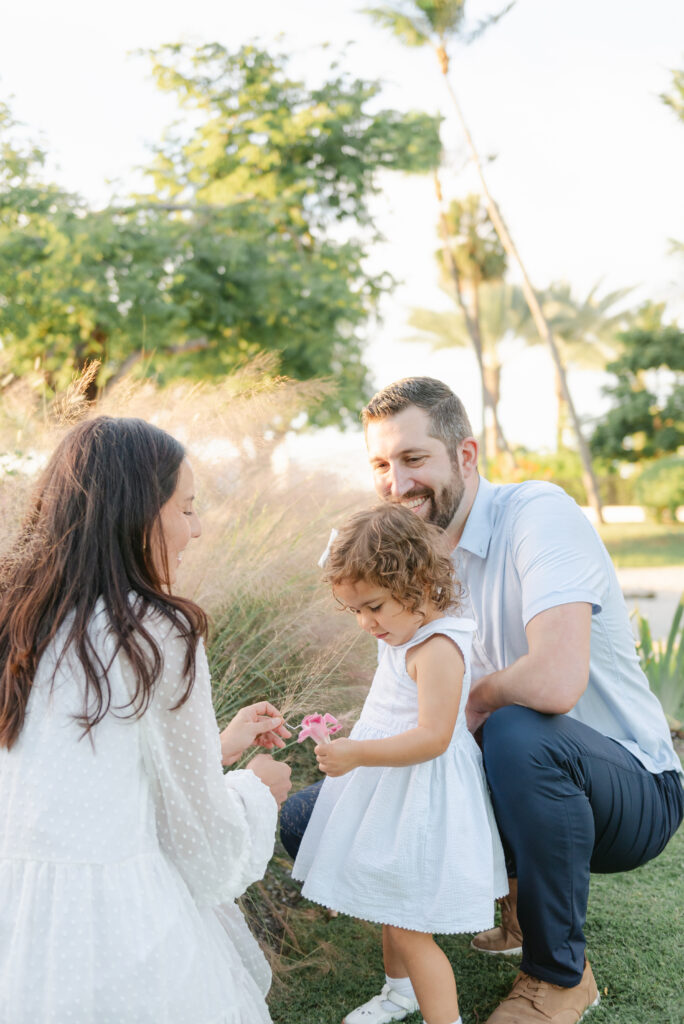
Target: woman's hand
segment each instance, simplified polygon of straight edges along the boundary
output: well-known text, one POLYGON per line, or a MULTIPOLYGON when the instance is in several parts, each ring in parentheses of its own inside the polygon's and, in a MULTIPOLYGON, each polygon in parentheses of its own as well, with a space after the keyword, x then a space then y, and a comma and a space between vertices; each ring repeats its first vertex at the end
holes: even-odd
POLYGON ((358 755, 358 742, 347 738, 342 738, 326 743, 318 744, 315 748, 315 753, 320 770, 329 776, 334 777, 343 775, 359 766, 358 755))
POLYGON ((275 760, 268 754, 258 754, 248 763, 247 768, 253 772, 264 784, 268 786, 279 807, 285 799, 291 787, 290 775, 291 771, 290 766, 284 762, 275 760))
POLYGON ((221 741, 222 763, 226 765, 234 764, 246 749, 252 745, 258 745, 268 750, 285 747, 284 739, 289 738, 291 734, 284 725, 284 719, 276 707, 265 700, 240 709, 229 724, 220 734, 221 741))

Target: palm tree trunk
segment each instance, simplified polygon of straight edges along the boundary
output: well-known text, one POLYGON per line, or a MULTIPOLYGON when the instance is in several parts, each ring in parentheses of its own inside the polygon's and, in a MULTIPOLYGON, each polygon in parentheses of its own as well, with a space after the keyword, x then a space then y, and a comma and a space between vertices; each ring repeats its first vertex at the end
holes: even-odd
POLYGON ((471 301, 472 317, 477 329, 478 339, 481 355, 482 396, 483 412, 483 436, 485 448, 490 459, 496 459, 503 451, 507 454, 511 469, 515 464, 515 459, 504 435, 498 416, 498 405, 500 398, 500 381, 501 367, 496 357, 485 345, 482 339, 480 308, 480 293, 479 284, 473 283, 471 301))
POLYGON ((487 360, 486 355, 483 362, 484 377, 488 393, 491 397, 492 405, 486 408, 485 428, 488 450, 492 452, 493 457, 499 456, 504 449, 500 443, 499 434, 497 429, 498 417, 497 413, 500 396, 500 385, 501 365, 496 361, 487 360))
POLYGON ((513 455, 504 435, 498 417, 498 392, 496 402, 489 390, 485 371, 482 340, 476 302, 472 311, 464 297, 462 280, 449 243, 449 230, 443 203, 443 196, 438 175, 435 171, 434 181, 439 210, 440 235, 442 239, 445 262, 453 283, 455 297, 464 317, 467 331, 472 343, 479 369, 481 382, 483 415, 483 428, 480 455, 483 471, 487 474, 489 452, 496 454, 497 444, 492 447, 487 435, 487 427, 488 409, 494 424, 494 434, 501 447, 512 459, 513 455))
POLYGON ((486 206, 497 233, 506 252, 518 265, 522 278, 522 289, 539 334, 548 346, 558 375, 576 436, 583 467, 583 479, 589 502, 595 512, 598 522, 603 523, 602 506, 588 446, 581 429, 580 421, 569 390, 567 378, 553 334, 546 320, 521 258, 511 237, 496 203, 490 193, 484 174, 481 162, 455 92, 448 78, 449 58, 443 45, 438 45, 436 50, 445 83, 455 109, 480 180, 486 206))
POLYGON ((480 447, 482 469, 486 477, 489 473, 490 461, 495 453, 490 444, 490 434, 487 430, 487 423, 491 416, 491 397, 488 391, 484 363, 484 349, 481 332, 477 282, 470 280, 465 280, 462 284, 460 295, 462 310, 467 310, 473 332, 472 336, 477 355, 480 374, 482 413, 482 423, 480 447))
POLYGON ((565 434, 565 430, 568 424, 568 409, 562 385, 562 379, 556 370, 555 375, 555 385, 557 410, 556 448, 559 450, 565 447, 564 438, 565 434))

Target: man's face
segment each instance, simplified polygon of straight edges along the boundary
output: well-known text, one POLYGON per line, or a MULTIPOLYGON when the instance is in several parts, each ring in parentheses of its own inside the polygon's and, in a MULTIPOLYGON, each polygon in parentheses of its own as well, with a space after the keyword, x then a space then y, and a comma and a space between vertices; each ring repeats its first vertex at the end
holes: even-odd
POLYGON ((366 440, 376 493, 384 501, 397 502, 407 507, 428 521, 444 529, 451 523, 464 495, 465 485, 459 465, 452 463, 444 443, 430 435, 430 421, 427 412, 415 406, 410 406, 393 416, 370 422, 366 429, 366 440))

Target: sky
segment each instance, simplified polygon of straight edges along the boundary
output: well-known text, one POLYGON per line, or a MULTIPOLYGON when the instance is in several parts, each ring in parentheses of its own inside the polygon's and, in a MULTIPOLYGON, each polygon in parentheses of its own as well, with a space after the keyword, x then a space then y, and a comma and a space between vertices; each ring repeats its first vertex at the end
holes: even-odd
MULTIPOLYGON (((684 4, 679 0, 651 0, 648 6, 616 0, 519 0, 513 10, 472 47, 452 52, 452 78, 480 152, 488 157, 488 180, 537 288, 564 277, 581 296, 600 280, 602 290, 632 286, 634 302, 649 298, 666 302, 673 315, 684 313, 682 281, 684 261, 668 254, 669 238, 684 239, 684 128, 658 98, 670 82, 670 69, 684 65, 684 4)), ((383 80, 383 105, 443 113, 444 185, 447 198, 465 195, 476 187, 432 51, 405 49, 360 12, 359 0, 240 0, 120 0, 115 4, 78 0, 35 0, 4 11, 0 47, 0 99, 9 99, 15 116, 47 148, 57 180, 99 205, 137 184, 131 169, 147 162, 149 148, 176 114, 170 99, 155 91, 145 58, 132 53, 174 41, 219 42, 231 48, 257 37, 292 53, 292 72, 314 83, 328 72, 331 54, 344 50, 343 66, 361 77, 383 80)), ((413 305, 448 309, 449 301, 435 284, 436 214, 430 178, 387 175, 373 211, 386 240, 372 252, 371 266, 388 269, 401 283, 383 306, 383 323, 370 325, 367 360, 377 387, 404 375, 430 373, 453 386, 479 420, 479 389, 473 355, 460 349, 433 353, 429 346, 408 341, 407 315, 413 305)), ((555 408, 550 364, 544 350, 509 346, 503 377, 502 422, 510 439, 534 447, 553 446, 555 408)), ((587 372, 570 375, 580 412, 589 417, 606 406, 599 389, 605 380, 587 372)), ((474 21, 503 4, 470 0, 467 10, 474 21)))

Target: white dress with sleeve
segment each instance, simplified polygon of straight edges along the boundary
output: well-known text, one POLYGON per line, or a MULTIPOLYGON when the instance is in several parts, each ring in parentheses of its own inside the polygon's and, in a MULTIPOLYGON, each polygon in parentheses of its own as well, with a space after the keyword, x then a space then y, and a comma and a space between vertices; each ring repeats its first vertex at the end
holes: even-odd
MULTIPOLYGON (((81 713, 84 675, 76 656, 67 654, 56 670, 61 635, 42 656, 31 693, 24 725, 14 747, 0 753, 0 1024, 269 1024, 265 995, 271 982, 269 968, 234 901, 263 872, 272 853, 277 810, 272 794, 251 771, 222 772, 218 729, 212 708, 208 666, 202 645, 197 650, 195 682, 187 702, 171 711, 183 691, 184 642, 168 626, 155 619, 150 626, 161 644, 165 666, 146 713, 136 719, 114 712, 127 704, 132 683, 130 664, 119 654, 111 664, 112 709, 87 737, 73 717, 81 713)), ((89 630, 96 650, 106 665, 113 650, 104 613, 96 614, 89 630)))
POLYGON ((350 734, 353 740, 381 739, 416 727, 418 719, 417 685, 406 670, 406 652, 435 634, 448 636, 461 650, 466 668, 456 725, 447 751, 432 760, 403 767, 360 767, 340 777, 325 779, 306 830, 293 869, 293 877, 304 882, 303 895, 330 908, 370 921, 433 934, 470 932, 492 927, 494 900, 508 892, 504 858, 485 779, 480 751, 466 725, 465 710, 470 684, 470 648, 475 625, 472 620, 448 616, 423 625, 405 645, 383 645, 377 670, 359 720, 350 734))

